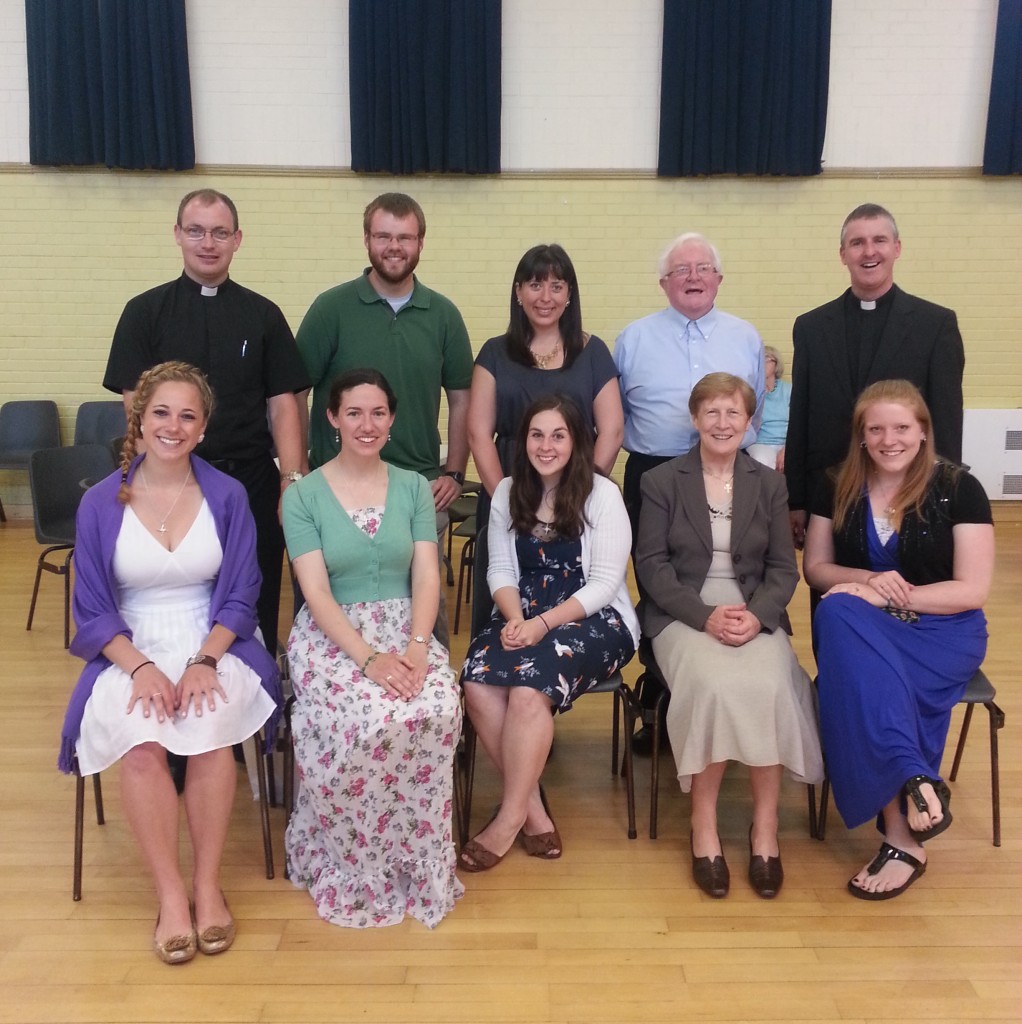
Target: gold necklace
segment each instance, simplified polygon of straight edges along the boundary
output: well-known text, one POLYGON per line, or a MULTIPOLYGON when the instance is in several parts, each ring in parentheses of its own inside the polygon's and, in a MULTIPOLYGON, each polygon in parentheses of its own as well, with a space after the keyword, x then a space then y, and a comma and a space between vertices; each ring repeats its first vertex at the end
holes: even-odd
POLYGON ((542 369, 546 369, 550 362, 552 362, 561 349, 561 343, 559 339, 550 351, 541 357, 530 349, 530 351, 538 368, 542 369))
MULTIPOLYGON (((175 509, 178 502, 191 477, 191 469, 190 464, 184 481, 173 502, 160 523, 158 530, 159 534, 165 534, 167 531, 166 523, 175 509)), ((155 505, 143 466, 140 465, 138 471, 142 479, 150 505, 155 509, 155 505)))
POLYGON ((726 495, 730 496, 733 491, 733 472, 729 475, 725 477, 711 472, 703 467, 702 473, 705 475, 718 480, 722 482, 724 486, 724 490, 726 495))

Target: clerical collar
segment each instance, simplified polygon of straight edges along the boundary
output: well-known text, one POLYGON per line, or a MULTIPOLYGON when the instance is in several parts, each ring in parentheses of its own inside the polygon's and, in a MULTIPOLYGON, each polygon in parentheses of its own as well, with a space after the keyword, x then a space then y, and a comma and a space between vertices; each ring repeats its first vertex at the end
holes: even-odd
POLYGON ((895 293, 895 288, 893 285, 885 293, 875 300, 868 300, 859 298, 850 292, 850 298, 852 307, 859 310, 870 312, 880 309, 884 309, 888 307, 892 301, 895 293))
POLYGON ((217 295, 218 290, 218 286, 211 286, 201 285, 200 294, 205 297, 217 295))

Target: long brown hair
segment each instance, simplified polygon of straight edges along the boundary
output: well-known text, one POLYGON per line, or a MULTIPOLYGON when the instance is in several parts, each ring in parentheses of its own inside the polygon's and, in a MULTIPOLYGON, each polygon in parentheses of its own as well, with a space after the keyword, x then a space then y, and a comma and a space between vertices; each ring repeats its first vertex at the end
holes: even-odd
POLYGON ((594 461, 594 439, 574 399, 560 392, 537 398, 524 413, 518 430, 512 466, 509 505, 512 525, 518 533, 530 533, 539 522, 537 514, 543 495, 542 480, 529 460, 527 450, 528 435, 534 416, 546 411, 558 411, 564 420, 572 441, 572 451, 555 492, 554 501, 554 530, 561 536, 574 539, 580 536, 586 523, 583 506, 592 491, 594 474, 597 470, 594 461))
POLYGON ((899 529, 904 515, 910 511, 920 514, 922 501, 937 460, 932 447, 932 418, 923 397, 916 386, 907 380, 896 379, 877 382, 869 386, 860 394, 853 411, 851 437, 848 454, 836 475, 833 523, 836 532, 842 528, 851 510, 859 500, 867 486, 872 463, 865 444, 865 421, 870 408, 881 403, 897 404, 909 409, 923 430, 923 442, 907 470, 901 486, 892 499, 892 505, 898 510, 892 518, 895 529, 899 529))
POLYGON ((196 388, 199 394, 203 415, 208 425, 214 402, 213 393, 204 374, 197 368, 183 361, 169 361, 157 365, 143 373, 136 384, 128 417, 127 432, 122 445, 120 461, 121 469, 121 484, 117 497, 121 504, 128 504, 131 497, 131 489, 127 482, 128 471, 136 454, 136 445, 141 433, 141 419, 152 400, 155 391, 163 384, 169 382, 190 384, 196 388))

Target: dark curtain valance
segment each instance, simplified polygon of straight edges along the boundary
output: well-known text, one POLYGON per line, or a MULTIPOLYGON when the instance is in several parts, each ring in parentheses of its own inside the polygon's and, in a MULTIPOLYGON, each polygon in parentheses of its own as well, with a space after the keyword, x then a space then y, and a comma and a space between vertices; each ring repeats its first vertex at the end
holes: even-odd
POLYGON ((114 169, 191 169, 195 163, 184 0, 26 0, 30 120, 30 162, 39 165, 82 165, 103 164, 114 169))
POLYGON ((349 0, 350 99, 352 168, 358 172, 383 171, 398 174, 431 172, 496 173, 500 168, 501 0, 349 0))
POLYGON ((714 174, 811 175, 820 173, 826 121, 829 69, 831 0, 665 0, 658 175, 687 176, 714 174))
POLYGON ((999 0, 995 46, 982 173, 990 175, 1022 174, 1022 0, 999 0))

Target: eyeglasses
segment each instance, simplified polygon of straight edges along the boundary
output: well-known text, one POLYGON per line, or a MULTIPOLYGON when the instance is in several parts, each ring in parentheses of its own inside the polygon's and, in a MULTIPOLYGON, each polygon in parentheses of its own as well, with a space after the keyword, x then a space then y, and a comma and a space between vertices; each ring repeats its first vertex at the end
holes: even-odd
POLYGON ((684 278, 694 274, 699 277, 705 277, 718 272, 714 264, 705 262, 693 265, 682 265, 665 272, 664 277, 668 279, 678 276, 684 278))
POLYGON ((393 235, 388 233, 371 233, 370 238, 376 244, 382 246, 388 245, 395 241, 402 247, 410 247, 419 242, 419 236, 408 234, 393 235))
POLYGON ((187 239, 194 242, 202 242, 208 233, 214 242, 221 243, 225 243, 234 237, 237 232, 220 227, 209 229, 208 230, 196 225, 192 225, 181 229, 187 239))

